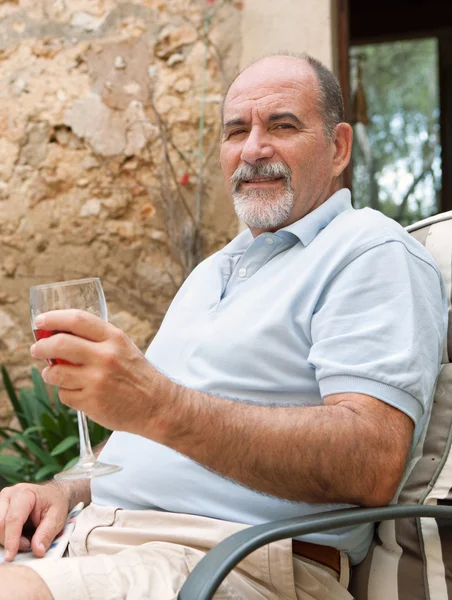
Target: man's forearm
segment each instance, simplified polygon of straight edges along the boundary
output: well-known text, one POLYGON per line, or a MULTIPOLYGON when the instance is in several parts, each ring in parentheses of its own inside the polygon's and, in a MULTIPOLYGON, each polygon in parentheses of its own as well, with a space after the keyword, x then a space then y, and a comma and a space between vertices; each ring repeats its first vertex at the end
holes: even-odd
POLYGON ((274 407, 250 405, 213 397, 169 383, 164 390, 170 400, 166 411, 157 424, 153 423, 150 431, 141 433, 184 454, 203 465, 250 488, 293 501, 318 502, 341 502, 363 504, 384 504, 389 501, 397 483, 397 475, 388 479, 390 473, 402 474, 411 432, 410 424, 405 435, 399 428, 397 418, 408 419, 405 415, 381 402, 369 397, 368 403, 374 401, 377 413, 372 421, 361 409, 354 410, 353 401, 348 405, 307 407, 274 407), (394 419, 387 419, 388 411, 394 419))

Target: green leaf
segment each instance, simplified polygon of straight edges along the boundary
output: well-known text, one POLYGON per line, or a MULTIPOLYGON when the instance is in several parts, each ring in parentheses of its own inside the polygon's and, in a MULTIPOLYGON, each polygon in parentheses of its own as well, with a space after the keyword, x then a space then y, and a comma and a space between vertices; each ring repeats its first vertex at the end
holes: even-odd
POLYGON ((1 369, 2 373, 2 377, 4 384, 6 390, 15 410, 19 410, 19 402, 12 383, 8 373, 7 372, 6 368, 2 363, 1 369))
POLYGON ((74 410, 70 409, 64 405, 60 405, 63 407, 58 414, 58 425, 62 440, 63 439, 71 435, 78 435, 78 426, 76 413, 74 410))
POLYGON ((42 467, 34 474, 35 481, 40 482, 45 480, 59 472, 60 472, 61 468, 60 466, 52 465, 46 465, 42 467))
POLYGON ((94 448, 96 446, 102 442, 109 436, 111 432, 107 429, 101 425, 90 420, 88 423, 90 434, 91 443, 94 448))
POLYGON ((15 434, 20 434, 24 432, 17 429, 9 427, 0 427, 0 435, 1 435, 7 438, 10 434, 14 433, 15 434))
POLYGON ((36 403, 35 405, 36 415, 39 420, 42 414, 48 414, 51 416, 56 416, 56 412, 55 412, 53 407, 45 384, 39 372, 36 368, 32 368, 31 374, 32 378, 34 395, 36 403))
POLYGON ((28 389, 22 388, 19 392, 20 403, 23 414, 26 421, 26 424, 24 428, 30 427, 36 424, 36 412, 33 408, 35 403, 35 397, 34 393, 32 389, 28 389))
POLYGON ((11 468, 15 468, 21 464, 23 463, 23 459, 19 457, 12 455, 0 455, 0 465, 7 467, 10 466, 11 468))
POLYGON ((35 393, 34 399, 36 403, 34 407, 38 409, 37 412, 37 419, 38 417, 39 419, 42 414, 48 414, 51 416, 55 416, 55 413, 51 405, 50 405, 44 401, 35 393))
POLYGON ((24 478, 19 475, 18 476, 18 472, 13 473, 13 472, 10 473, 2 472, 0 467, 0 475, 4 481, 6 481, 7 485, 17 485, 15 484, 21 483, 25 481, 24 478))
POLYGON ((14 410, 16 416, 21 424, 22 428, 26 428, 27 424, 24 415, 23 415, 20 403, 13 386, 10 378, 4 365, 1 366, 3 382, 14 410))
POLYGON ((10 455, 0 455, 0 473, 3 477, 9 481, 11 481, 11 476, 15 479, 18 475, 30 462, 23 458, 18 456, 10 455))
POLYGON ((27 459, 31 459, 29 451, 18 443, 15 438, 11 437, 3 442, 0 446, 0 452, 4 452, 2 451, 9 448, 13 448, 17 454, 27 459))
POLYGON ((34 366, 31 371, 31 376, 35 392, 37 397, 42 401, 44 405, 50 406, 50 400, 45 383, 44 382, 39 371, 34 366))
POLYGON ((60 428, 56 418, 44 412, 41 416, 40 421, 43 428, 43 434, 46 435, 48 431, 49 431, 60 436, 61 434, 60 428))
POLYGON ((21 434, 17 434, 16 438, 26 446, 34 456, 39 461, 44 465, 49 464, 58 464, 55 458, 51 456, 51 454, 45 450, 39 447, 37 443, 36 443, 27 436, 21 434))
POLYGON ((43 427, 39 425, 35 425, 30 427, 29 427, 23 431, 23 435, 27 435, 27 436, 32 433, 39 432, 43 431, 43 427))
POLYGON ((58 388, 57 387, 53 387, 54 399, 54 409, 56 414, 58 415, 58 413, 66 408, 61 402, 59 398, 58 392, 58 388))
POLYGON ((69 436, 58 444, 51 452, 51 456, 56 456, 66 451, 76 445, 79 444, 79 440, 78 436, 69 436))
POLYGON ((65 466, 64 465, 63 470, 67 470, 73 466, 78 462, 79 458, 78 455, 67 462, 65 466))

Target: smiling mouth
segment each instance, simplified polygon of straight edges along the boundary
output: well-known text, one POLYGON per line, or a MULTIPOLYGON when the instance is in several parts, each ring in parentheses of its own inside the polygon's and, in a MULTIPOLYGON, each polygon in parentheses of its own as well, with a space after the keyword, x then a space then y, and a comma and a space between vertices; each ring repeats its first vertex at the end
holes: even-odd
POLYGON ((283 180, 283 178, 282 177, 279 177, 275 178, 256 178, 248 180, 243 180, 242 183, 246 184, 250 184, 252 185, 265 183, 265 184, 278 182, 283 180))

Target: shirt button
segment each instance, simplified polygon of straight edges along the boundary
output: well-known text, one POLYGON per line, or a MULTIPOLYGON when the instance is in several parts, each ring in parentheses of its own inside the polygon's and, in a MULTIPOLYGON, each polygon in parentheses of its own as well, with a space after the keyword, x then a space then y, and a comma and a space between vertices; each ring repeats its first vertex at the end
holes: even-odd
POLYGON ((273 244, 274 242, 274 240, 272 238, 268 237, 266 239, 265 237, 265 242, 268 244, 273 244))
POLYGON ((239 271, 239 276, 241 277, 245 277, 247 273, 247 269, 245 268, 241 268, 239 271))

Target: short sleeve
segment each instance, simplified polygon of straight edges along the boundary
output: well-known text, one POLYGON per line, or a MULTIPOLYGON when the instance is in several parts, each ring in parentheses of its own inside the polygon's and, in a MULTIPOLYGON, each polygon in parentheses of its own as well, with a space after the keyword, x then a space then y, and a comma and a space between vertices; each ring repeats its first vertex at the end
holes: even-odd
POLYGON ((368 249, 345 266, 327 284, 316 306, 311 322, 312 345, 308 359, 315 372, 322 397, 333 394, 354 392, 373 396, 405 412, 417 424, 431 400, 440 366, 444 329, 444 301, 439 273, 431 263, 409 250, 400 241, 389 241, 368 249))

